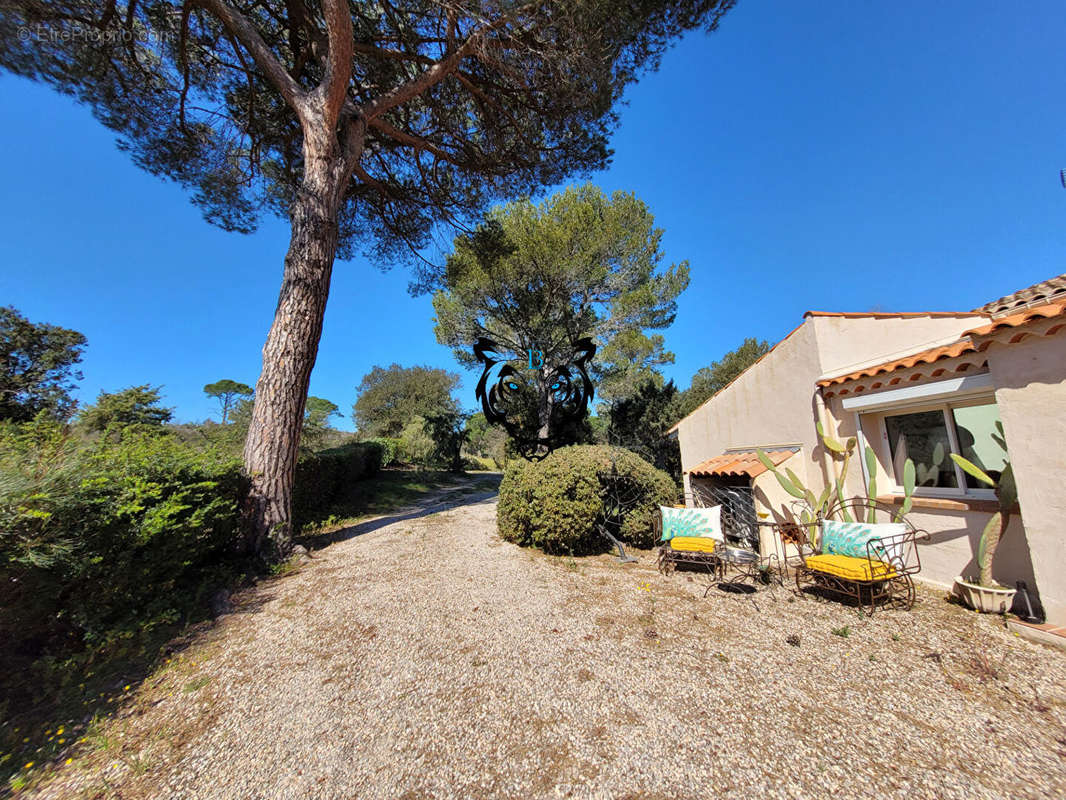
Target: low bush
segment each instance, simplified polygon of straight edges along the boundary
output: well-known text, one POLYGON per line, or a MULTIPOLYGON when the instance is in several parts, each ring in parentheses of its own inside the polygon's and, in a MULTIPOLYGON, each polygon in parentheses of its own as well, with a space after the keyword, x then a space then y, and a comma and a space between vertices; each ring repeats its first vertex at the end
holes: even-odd
POLYGON ((633 506, 623 518, 618 535, 622 540, 637 547, 648 548, 654 545, 653 521, 658 506, 675 503, 678 496, 677 484, 667 474, 655 468, 628 450, 600 445, 577 445, 556 450, 541 462, 512 461, 508 466, 500 487, 497 515, 499 535, 504 539, 520 545, 538 547, 549 553, 587 554, 604 551, 610 542, 599 533, 597 525, 604 520, 605 477, 615 471, 634 481, 637 488, 633 506))
MULTIPOLYGON (((219 590, 235 588, 262 574, 263 564, 241 554, 239 499, 247 484, 230 441, 178 436, 158 427, 148 432, 144 426, 111 429, 105 435, 89 437, 43 416, 24 424, 0 423, 0 720, 18 719, 16 725, 0 725, 0 786, 20 751, 33 761, 61 746, 43 740, 48 727, 109 706, 116 679, 143 673, 185 624, 206 618, 219 590)), ((359 491, 361 480, 378 472, 387 451, 381 443, 351 444, 306 456, 298 463, 294 511, 305 518, 324 515, 337 496, 359 491)))

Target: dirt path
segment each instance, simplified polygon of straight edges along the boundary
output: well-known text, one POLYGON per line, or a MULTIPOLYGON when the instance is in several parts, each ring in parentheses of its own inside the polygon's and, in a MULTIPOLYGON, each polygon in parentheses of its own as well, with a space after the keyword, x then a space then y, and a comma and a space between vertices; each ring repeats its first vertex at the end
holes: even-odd
POLYGON ((807 797, 1046 797, 1066 794, 1066 657, 1007 635, 994 621, 963 612, 927 592, 913 614, 886 613, 865 621, 838 604, 798 600, 780 589, 750 598, 713 590, 705 600, 700 576, 658 577, 648 553, 637 564, 619 565, 609 556, 573 561, 521 550, 495 538, 495 500, 468 494, 461 505, 439 513, 363 523, 352 537, 326 548, 298 570, 251 591, 195 645, 146 682, 127 706, 38 796, 152 798, 807 797), (793 632, 802 638, 797 648, 784 641, 793 632))

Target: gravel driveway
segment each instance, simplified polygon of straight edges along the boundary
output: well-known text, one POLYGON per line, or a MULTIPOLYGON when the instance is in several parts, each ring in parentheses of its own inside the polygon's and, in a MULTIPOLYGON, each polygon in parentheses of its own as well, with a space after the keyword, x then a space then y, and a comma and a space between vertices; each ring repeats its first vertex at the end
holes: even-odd
POLYGON ((145 681, 126 708, 36 795, 41 797, 204 798, 654 798, 757 797, 1041 798, 1066 796, 1066 656, 1009 635, 999 622, 946 604, 936 592, 922 591, 913 613, 889 612, 864 620, 843 605, 764 590, 751 597, 704 589, 702 574, 657 575, 650 552, 634 564, 620 565, 609 556, 583 559, 551 558, 501 542, 495 535, 495 498, 481 496, 439 513, 364 524, 349 538, 320 551, 296 571, 255 588, 170 665, 145 681))

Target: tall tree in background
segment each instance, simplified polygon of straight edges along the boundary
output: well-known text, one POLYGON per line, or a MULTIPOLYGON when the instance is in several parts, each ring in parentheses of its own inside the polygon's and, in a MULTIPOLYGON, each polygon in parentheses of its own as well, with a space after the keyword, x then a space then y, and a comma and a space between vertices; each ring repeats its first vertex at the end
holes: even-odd
POLYGON ((353 419, 359 432, 365 436, 398 437, 414 417, 428 418, 458 412, 458 406, 452 395, 459 383, 459 375, 442 369, 424 366, 404 367, 393 363, 387 368, 376 366, 364 376, 357 389, 358 397, 353 407, 353 419))
POLYGON ((677 421, 678 405, 682 395, 672 381, 664 383, 653 379, 645 379, 630 396, 612 404, 607 415, 608 419, 606 437, 607 443, 632 449, 657 467, 669 473, 678 481, 681 477, 680 449, 677 439, 665 437, 666 431, 677 421))
POLYGON ((338 405, 324 398, 313 396, 308 396, 305 406, 305 417, 301 433, 301 444, 304 450, 316 450, 321 448, 327 441, 331 433, 336 433, 330 424, 331 417, 341 416, 338 405))
POLYGON ((746 338, 741 345, 707 367, 702 368, 694 375, 689 389, 683 393, 677 409, 677 420, 689 414, 715 394, 723 389, 749 367, 770 351, 771 345, 765 341, 759 341, 754 338, 746 338))
POLYGON ((425 430, 434 443, 433 459, 453 472, 462 472, 462 447, 469 440, 470 432, 466 427, 467 415, 455 412, 451 412, 428 417, 425 421, 425 430))
POLYGON ((0 307, 0 420, 28 421, 43 411, 58 419, 68 419, 77 407, 76 401, 70 396, 75 380, 82 380, 82 374, 73 368, 81 359, 86 337, 79 332, 44 323, 32 323, 12 307, 0 307))
POLYGON ((689 282, 687 262, 660 269, 663 256, 660 247, 662 233, 645 205, 630 193, 618 192, 608 196, 592 185, 569 188, 537 205, 527 199, 496 208, 476 232, 459 236, 444 268, 434 273, 423 269, 423 290, 434 289, 437 341, 451 347, 462 364, 474 365, 471 344, 480 337, 491 338, 508 357, 524 362, 522 368, 539 368, 540 391, 531 393, 543 429, 551 409, 541 400, 552 395, 546 388, 555 367, 571 362, 575 340, 590 335, 599 345, 592 371, 600 399, 611 400, 632 391, 640 380, 653 374, 656 366, 673 361, 673 355, 664 350, 662 336, 646 333, 672 324, 676 311, 676 298, 689 282))
POLYGON ((131 387, 115 393, 100 392, 95 404, 84 409, 80 415, 79 420, 89 431, 103 431, 113 427, 123 428, 134 426, 150 430, 154 429, 161 430, 163 425, 171 420, 173 409, 161 406, 161 387, 154 387, 146 384, 131 387))
POLYGON ((585 0, 482 3, 421 0, 375 3, 293 0, 50 0, 11 0, 0 6, 0 65, 19 74, 42 80, 92 106, 97 118, 115 131, 138 165, 189 187, 208 220, 230 230, 251 231, 262 210, 288 217, 292 230, 274 321, 267 338, 244 455, 251 486, 246 502, 249 547, 261 552, 271 539, 280 551, 289 549, 292 486, 309 379, 316 358, 334 259, 364 247, 381 260, 423 246, 435 223, 472 217, 492 198, 520 194, 606 164, 615 101, 642 70, 654 69, 669 42, 688 29, 714 29, 734 0, 647 0, 623 5, 585 0))
POLYGON ((334 416, 342 416, 339 411, 339 406, 327 399, 313 396, 308 396, 305 408, 305 424, 312 424, 317 426, 328 427, 330 419, 334 416))
POLYGON ((221 424, 225 425, 228 421, 229 414, 239 399, 253 395, 253 387, 228 379, 224 379, 204 386, 205 394, 218 400, 221 407, 221 424))

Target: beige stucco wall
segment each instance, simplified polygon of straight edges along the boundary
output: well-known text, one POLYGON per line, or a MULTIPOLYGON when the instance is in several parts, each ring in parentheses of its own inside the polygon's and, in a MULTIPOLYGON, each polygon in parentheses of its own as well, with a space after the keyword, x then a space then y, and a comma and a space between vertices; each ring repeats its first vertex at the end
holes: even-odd
MULTIPOLYGON (((818 445, 815 427, 816 412, 812 389, 821 369, 813 326, 807 321, 777 345, 774 350, 682 422, 678 429, 683 471, 728 450, 791 446, 801 448, 780 467, 789 467, 804 483, 821 482, 821 467, 815 460, 818 445)), ((785 493, 771 473, 763 473, 754 483, 756 511, 781 518, 794 498, 785 493)), ((765 553, 768 542, 760 544, 765 553)))
POLYGON ((803 445, 808 454, 815 444, 812 388, 821 368, 811 324, 804 324, 795 330, 770 353, 680 423, 678 430, 683 470, 731 449, 762 447, 777 445, 803 445))
MULTIPOLYGON (((992 343, 988 349, 989 365, 996 387, 996 397, 1018 489, 1020 507, 1037 587, 1049 621, 1066 624, 1066 329, 1048 336, 1035 335, 1013 344, 992 343)), ((997 573, 1002 552, 1014 548, 1018 540, 1005 539, 996 563, 997 573)), ((1048 322, 1036 327, 1037 334, 1048 327, 1048 322)))
POLYGON ((890 316, 864 317, 816 316, 809 319, 814 326, 823 376, 839 375, 866 365, 881 363, 911 354, 919 350, 957 340, 963 333, 985 319, 982 315, 894 317, 890 316))

